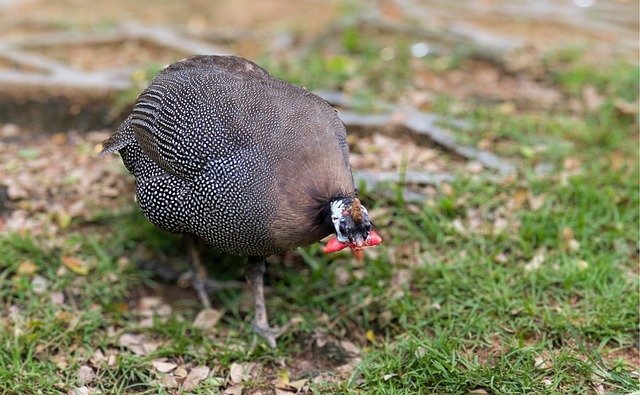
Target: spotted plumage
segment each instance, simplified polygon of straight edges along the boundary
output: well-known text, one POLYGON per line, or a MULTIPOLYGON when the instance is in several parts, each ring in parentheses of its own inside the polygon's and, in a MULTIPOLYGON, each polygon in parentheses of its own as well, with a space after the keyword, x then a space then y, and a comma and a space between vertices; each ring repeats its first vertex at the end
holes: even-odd
POLYGON ((140 95, 132 112, 104 145, 104 153, 119 151, 125 166, 135 176, 138 202, 141 210, 152 223, 165 230, 195 235, 223 252, 237 255, 261 257, 315 242, 337 230, 331 208, 337 202, 349 212, 355 200, 357 217, 348 221, 357 225, 356 235, 359 241, 368 236, 371 225, 355 194, 345 129, 335 110, 319 97, 298 86, 274 78, 266 71, 250 61, 235 56, 197 56, 166 67, 140 95))

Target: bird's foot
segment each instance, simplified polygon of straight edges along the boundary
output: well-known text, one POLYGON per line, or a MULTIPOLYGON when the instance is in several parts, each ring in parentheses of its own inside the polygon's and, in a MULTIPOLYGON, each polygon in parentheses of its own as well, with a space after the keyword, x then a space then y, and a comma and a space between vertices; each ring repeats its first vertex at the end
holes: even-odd
POLYGON ((295 324, 296 324, 302 321, 298 318, 291 318, 288 323, 281 327, 272 327, 266 322, 262 322, 254 321, 253 326, 254 330, 260 337, 266 341, 270 348, 275 349, 277 344, 276 339, 288 331, 295 324))
POLYGON ((265 262, 263 258, 257 257, 250 257, 248 262, 247 271, 247 279, 253 295, 255 308, 255 317, 253 327, 256 333, 266 341, 271 348, 276 348, 276 339, 281 335, 290 329, 292 325, 300 321, 300 319, 293 318, 287 324, 282 327, 271 327, 268 322, 267 313, 265 305, 263 279, 265 268, 265 262))

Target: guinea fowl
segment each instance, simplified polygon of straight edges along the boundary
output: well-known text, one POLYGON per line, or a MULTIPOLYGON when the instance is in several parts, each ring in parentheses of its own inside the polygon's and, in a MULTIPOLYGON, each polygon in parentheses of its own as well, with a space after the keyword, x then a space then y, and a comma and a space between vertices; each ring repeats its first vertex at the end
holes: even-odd
POLYGON ((103 154, 119 151, 125 166, 135 177, 137 197, 141 211, 153 224, 166 231, 186 234, 194 271, 193 285, 206 308, 210 306, 206 284, 208 278, 195 245, 196 236, 225 253, 248 257, 247 280, 252 291, 255 305, 254 330, 275 348, 276 338, 289 327, 273 328, 268 324, 263 291, 263 279, 266 256, 316 242, 334 232, 336 236, 325 246, 325 253, 349 247, 358 259, 362 259, 364 247, 379 244, 382 240, 373 230, 367 211, 356 196, 349 158, 346 131, 335 110, 322 99, 300 87, 272 77, 266 70, 243 58, 232 56, 196 56, 171 65, 161 71, 139 97, 131 113, 112 136, 103 143, 103 154))

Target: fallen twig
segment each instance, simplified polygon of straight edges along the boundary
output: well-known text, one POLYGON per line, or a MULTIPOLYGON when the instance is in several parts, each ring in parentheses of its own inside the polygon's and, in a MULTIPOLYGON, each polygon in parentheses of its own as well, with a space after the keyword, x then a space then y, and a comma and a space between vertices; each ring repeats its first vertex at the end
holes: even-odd
POLYGON ((340 116, 345 125, 363 127, 383 127, 391 125, 402 125, 413 134, 427 137, 431 141, 439 146, 464 158, 480 162, 484 167, 495 170, 502 174, 510 173, 515 170, 514 166, 490 152, 459 144, 455 140, 450 134, 437 125, 438 122, 448 122, 463 128, 467 124, 462 121, 451 121, 434 114, 423 113, 411 108, 406 108, 382 115, 364 115, 349 111, 341 111, 340 116))

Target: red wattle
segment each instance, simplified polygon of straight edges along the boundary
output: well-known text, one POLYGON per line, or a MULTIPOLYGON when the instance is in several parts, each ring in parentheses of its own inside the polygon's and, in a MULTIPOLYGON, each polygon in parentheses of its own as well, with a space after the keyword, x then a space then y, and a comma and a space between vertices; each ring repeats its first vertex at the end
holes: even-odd
POLYGON ((370 231, 369 236, 365 242, 366 247, 367 246, 374 246, 379 244, 382 242, 382 238, 376 233, 374 231, 370 231))
POLYGON ((332 238, 326 245, 323 251, 326 253, 330 253, 339 251, 345 248, 350 246, 350 244, 346 242, 341 242, 336 238, 332 238))

